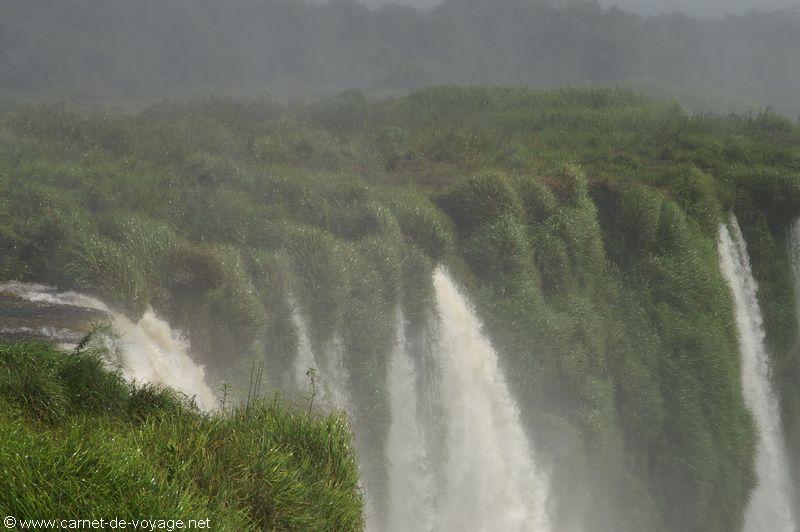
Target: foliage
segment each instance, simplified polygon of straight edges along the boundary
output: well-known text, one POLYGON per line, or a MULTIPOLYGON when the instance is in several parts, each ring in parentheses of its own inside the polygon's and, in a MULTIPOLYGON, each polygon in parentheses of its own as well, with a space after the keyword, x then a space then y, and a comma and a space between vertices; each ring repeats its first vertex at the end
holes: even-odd
MULTIPOLYGON (((54 283, 65 289, 91 290, 134 317, 149 304, 189 336, 193 350, 213 375, 243 389, 252 364, 262 362, 274 387, 289 379, 299 340, 297 313, 309 326, 313 350, 342 346, 359 438, 368 444, 361 457, 365 470, 381 462, 389 417, 385 383, 387 359, 396 339, 396 310, 401 309, 412 331, 424 326, 434 308, 431 271, 445 263, 464 285, 500 355, 507 378, 543 460, 552 465, 556 524, 590 522, 596 530, 739 530, 754 478, 755 429, 742 399, 731 297, 717 267, 716 228, 731 209, 739 216, 753 264, 787 430, 797 430, 796 327, 787 227, 800 213, 800 129, 775 115, 687 115, 677 106, 618 89, 555 89, 434 87, 397 98, 373 101, 355 92, 309 105, 206 99, 156 105, 139 113, 91 112, 72 107, 14 106, 0 126, 0 153, 13 153, 0 164, 0 277, 54 283)), ((266 522, 268 473, 296 460, 298 455, 260 457, 257 451, 279 440, 259 439, 248 419, 204 419, 182 414, 175 397, 150 388, 131 390, 120 400, 92 363, 75 358, 75 367, 48 366, 19 378, 26 386, 2 391, 3 402, 47 427, 73 423, 72 405, 86 404, 87 428, 120 416, 141 431, 142 445, 125 451, 139 461, 137 449, 153 448, 159 462, 175 447, 183 463, 166 482, 171 494, 195 502, 210 489, 259 502, 258 512, 217 505, 215 511, 284 527, 325 528, 314 514, 266 522), (98 381, 97 394, 69 395, 53 374, 67 382, 98 381), (175 424, 163 439, 155 436, 155 421, 175 424), (223 458, 200 449, 211 443, 234 454, 223 458), (184 495, 184 478, 197 484, 184 495)), ((258 417, 302 449, 320 426, 267 408, 258 417)), ((288 492, 324 500, 340 500, 317 485, 288 492)), ((34 443, 48 453, 68 449, 40 434, 34 443)), ((345 523, 355 524, 354 507, 342 505, 345 523)), ((335 432, 342 422, 330 418, 327 428, 335 432)), ((159 463, 141 466, 157 475, 159 463)))
POLYGON ((290 529, 355 530, 363 528, 362 501, 348 427, 338 414, 322 418, 289 409, 274 402, 259 403, 225 413, 202 414, 171 390, 126 384, 118 373, 107 369, 98 351, 62 352, 41 344, 0 345, 0 460, 3 470, 0 493, 0 509, 20 519, 56 518, 62 515, 133 519, 209 519, 214 530, 290 529))

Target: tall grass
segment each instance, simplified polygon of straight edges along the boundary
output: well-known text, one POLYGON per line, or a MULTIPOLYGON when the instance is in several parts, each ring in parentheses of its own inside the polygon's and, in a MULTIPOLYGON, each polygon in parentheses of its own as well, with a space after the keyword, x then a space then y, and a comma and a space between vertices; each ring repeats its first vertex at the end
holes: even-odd
POLYGON ((166 389, 130 385, 108 368, 97 351, 63 352, 42 344, 0 344, 0 469, 0 509, 19 519, 58 518, 209 519, 213 530, 359 530, 363 528, 362 501, 349 429, 341 416, 318 417, 271 402, 262 401, 225 413, 201 414, 176 393, 166 389))

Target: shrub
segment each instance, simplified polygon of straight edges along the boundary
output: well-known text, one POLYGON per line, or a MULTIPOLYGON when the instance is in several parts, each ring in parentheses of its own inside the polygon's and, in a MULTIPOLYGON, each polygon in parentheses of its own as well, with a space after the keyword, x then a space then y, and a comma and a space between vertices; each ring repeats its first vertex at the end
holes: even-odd
POLYGON ((347 90, 334 97, 325 99, 311 107, 310 114, 314 122, 331 131, 338 133, 351 134, 362 129, 367 115, 367 99, 361 91, 355 90, 347 90))
POLYGON ((722 209, 719 202, 715 183, 711 177, 695 168, 682 168, 669 178, 668 185, 675 199, 688 215, 696 219, 708 236, 716 234, 718 224, 722 222, 724 218, 722 209))
POLYGON ((559 177, 560 191, 564 201, 568 204, 575 205, 581 200, 587 197, 588 191, 588 182, 585 174, 580 167, 573 165, 567 165, 562 168, 559 177))
POLYGON ((557 200, 551 189, 544 183, 532 177, 523 177, 515 181, 515 187, 523 208, 526 224, 533 226, 540 224, 552 215, 557 210, 557 200))
POLYGON ((525 277, 535 282, 535 270, 532 264, 532 253, 525 228, 510 216, 503 216, 492 220, 476 229, 463 243, 462 248, 465 259, 476 276, 486 283, 502 285, 503 279, 515 276, 525 277))
POLYGON ((413 245, 407 245, 402 248, 401 292, 402 296, 401 301, 405 318, 413 325, 419 325, 425 323, 429 317, 429 312, 434 309, 435 301, 433 285, 433 263, 419 248, 413 245))
POLYGON ((117 242, 120 247, 135 263, 142 270, 142 274, 147 282, 150 301, 161 303, 165 301, 167 296, 164 292, 169 281, 169 271, 175 254, 180 246, 179 239, 172 228, 165 223, 133 214, 112 215, 101 222, 101 230, 117 242))
POLYGON ((662 210, 662 198, 658 193, 644 187, 632 185, 620 188, 619 195, 619 210, 617 224, 625 242, 625 246, 629 253, 645 254, 652 251, 659 244, 658 237, 659 223, 662 210))
POLYGON ((438 204, 453 220, 460 233, 468 234, 481 225, 503 215, 510 216, 518 220, 522 218, 522 205, 514 190, 505 176, 500 173, 482 173, 460 182, 442 195, 438 200, 438 204))
POLYGON ((408 192, 391 203, 391 207, 396 217, 404 237, 414 244, 436 262, 453 250, 453 241, 451 224, 433 204, 421 195, 408 192))
POLYGON ((75 235, 76 240, 61 244, 61 249, 64 278, 69 286, 95 294, 123 311, 135 320, 142 316, 149 301, 149 287, 142 268, 134 259, 115 243, 106 237, 91 233, 82 235, 75 235))
POLYGON ((347 276, 348 266, 342 244, 329 234, 315 229, 297 229, 290 237, 287 250, 292 260, 292 268, 296 282, 291 293, 297 297, 304 315, 309 316, 320 341, 329 339, 340 322, 343 313, 348 280, 347 276))

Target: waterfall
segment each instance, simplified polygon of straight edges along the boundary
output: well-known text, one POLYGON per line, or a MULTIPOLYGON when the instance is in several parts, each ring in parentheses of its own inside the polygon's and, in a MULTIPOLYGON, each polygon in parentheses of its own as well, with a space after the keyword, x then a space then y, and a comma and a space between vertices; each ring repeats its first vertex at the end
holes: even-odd
MULTIPOLYGON (((298 338, 298 347, 290 378, 293 382, 290 387, 304 391, 309 391, 310 380, 307 373, 312 367, 315 374, 316 405, 342 410, 347 414, 354 434, 356 451, 362 457, 367 453, 359 436, 361 428, 354 423, 353 416, 355 412, 347 389, 349 378, 344 359, 344 348, 339 334, 322 343, 313 341, 308 324, 302 315, 294 299, 290 297, 289 302, 292 312, 292 319, 298 338)), ((369 526, 373 521, 376 514, 375 503, 371 495, 370 482, 372 472, 362 461, 360 473, 360 485, 365 497, 365 512, 369 526)))
POLYGON ((190 358, 188 342, 149 308, 136 324, 123 315, 112 311, 101 300, 73 292, 57 292, 48 286, 20 283, 5 283, 0 286, 0 291, 10 292, 23 299, 44 306, 63 307, 66 314, 78 309, 93 309, 105 314, 120 336, 108 340, 113 351, 119 354, 123 375, 129 380, 145 383, 157 383, 172 387, 195 399, 199 407, 206 410, 211 410, 217 407, 215 395, 205 382, 204 369, 190 358))
POLYGON ((800 217, 792 225, 790 231, 790 244, 791 262, 793 271, 794 279, 795 309, 798 322, 798 329, 800 329, 800 217))
POLYGON ((499 365, 498 355, 482 331, 482 326, 469 303, 444 270, 440 268, 435 272, 434 285, 441 325, 439 344, 436 354, 441 370, 440 388, 446 434, 442 492, 436 515, 436 529, 451 530, 513 531, 518 530, 542 531, 550 528, 546 512, 548 480, 534 461, 532 449, 520 420, 520 411, 511 395, 499 365))
POLYGON ((733 297, 742 363, 742 379, 744 398, 747 406, 753 415, 759 435, 756 454, 757 485, 751 497, 745 516, 745 531, 761 531, 790 532, 796 530, 793 522, 790 499, 791 485, 777 398, 770 381, 770 360, 765 344, 765 334, 757 296, 757 286, 752 274, 748 253, 737 220, 733 216, 728 226, 720 226, 718 238, 721 271, 730 287, 733 297))
MULTIPOLYGON (((501 371, 497 354, 486 337, 472 307, 443 269, 438 269, 433 277, 439 320, 436 338, 407 338, 407 325, 399 309, 396 318, 396 341, 387 365, 387 394, 391 415, 385 450, 388 484, 386 516, 375 512, 370 495, 370 471, 361 471, 367 498, 367 524, 369 530, 403 531, 408 530, 543 531, 551 529, 546 512, 548 480, 534 461, 533 451, 521 422, 520 413, 501 371), (435 390, 432 400, 425 391, 435 390), (426 379, 436 379, 433 387, 426 379)), ((353 413, 348 400, 346 371, 341 343, 336 338, 320 346, 311 339, 307 323, 293 303, 293 320, 299 338, 294 368, 289 378, 295 385, 307 389, 306 371, 310 366, 317 369, 320 402, 353 413)), ((357 450, 363 454, 358 437, 366 427, 358 427, 358 419, 353 419, 357 450)))
MULTIPOLYGON (((306 390, 310 384, 310 377, 308 373, 311 369, 318 375, 319 369, 314 352, 312 347, 308 328, 297 307, 290 301, 292 312, 292 320, 297 333, 298 343, 295 361, 293 367, 291 378, 293 386, 300 390, 306 390)), ((319 379, 315 375, 315 384, 319 379)))
POLYGON ((344 355, 341 341, 338 336, 326 342, 321 348, 319 353, 315 350, 308 325, 295 304, 290 300, 292 311, 292 318, 298 337, 298 347, 292 374, 293 385, 301 390, 308 390, 310 383, 307 373, 312 367, 315 373, 316 399, 319 403, 344 410, 350 414, 352 411, 347 390, 347 373, 344 362, 344 355))
POLYGON ((189 396, 193 396, 201 409, 209 411, 218 407, 215 395, 205 381, 204 368, 196 364, 189 355, 189 345, 185 338, 171 328, 167 322, 160 318, 150 309, 146 311, 140 320, 134 323, 124 316, 114 313, 112 323, 116 331, 120 332, 120 337, 114 340, 115 346, 119 348, 123 359, 122 371, 125 378, 138 382, 159 383, 173 388, 189 396))
POLYGON ((433 530, 433 512, 434 480, 432 476, 428 444, 420 415, 418 372, 415 361, 409 352, 406 340, 405 323, 402 312, 397 310, 397 342, 390 356, 387 384, 392 419, 388 436, 387 453, 389 472, 389 513, 385 530, 399 532, 412 529, 421 532, 433 530))

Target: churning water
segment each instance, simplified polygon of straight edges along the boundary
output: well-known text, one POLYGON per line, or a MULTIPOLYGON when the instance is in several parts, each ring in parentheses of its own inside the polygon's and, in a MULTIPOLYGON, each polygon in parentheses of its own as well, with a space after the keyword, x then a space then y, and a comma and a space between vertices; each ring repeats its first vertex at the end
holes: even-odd
POLYGON ((76 308, 92 309, 103 312, 120 336, 108 339, 114 351, 120 354, 123 375, 128 379, 143 383, 157 383, 172 387, 195 399, 200 408, 210 410, 216 407, 215 395, 206 383, 204 369, 193 361, 188 353, 189 347, 187 342, 163 320, 151 310, 146 311, 140 320, 134 323, 123 315, 112 311, 100 300, 74 292, 57 292, 48 286, 20 283, 5 283, 0 286, 0 291, 10 292, 28 301, 41 305, 63 307, 65 314, 76 308))
POLYGON ((538 468, 521 422, 519 409, 511 395, 499 365, 497 353, 482 331, 482 327, 472 307, 445 271, 440 268, 435 272, 434 285, 441 325, 439 343, 435 356, 441 369, 440 388, 446 434, 444 448, 443 489, 436 513, 436 530, 481 530, 486 531, 549 530, 546 508, 549 482, 546 475, 538 468))
POLYGON ((749 532, 791 532, 796 530, 791 511, 791 483, 777 397, 772 387, 770 379, 771 365, 766 347, 762 316, 757 297, 757 285, 752 273, 745 242, 735 216, 731 218, 729 225, 719 226, 718 241, 721 272, 729 285, 733 296, 742 364, 742 381, 745 402, 754 417, 759 436, 756 457, 757 485, 751 497, 745 516, 745 530, 749 532))
POLYGON ((541 531, 550 529, 546 513, 548 478, 535 463, 532 449, 521 423, 519 409, 512 397, 500 368, 497 354, 483 333, 481 324, 471 306, 444 269, 438 269, 433 277, 439 321, 429 352, 437 379, 435 401, 422 400, 418 360, 409 353, 402 316, 398 316, 398 340, 390 361, 388 378, 392 416, 387 452, 390 466, 390 509, 387 530, 408 530, 541 531), (442 431, 442 446, 432 445, 431 435, 442 431))

